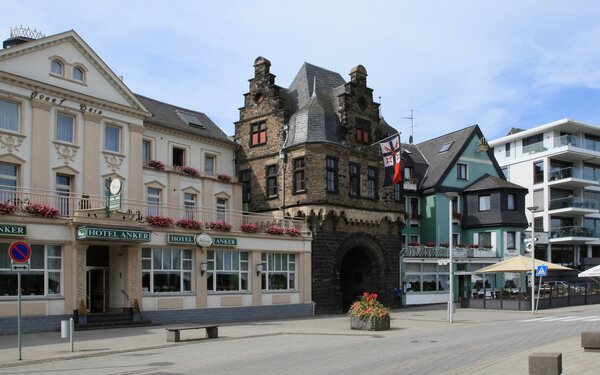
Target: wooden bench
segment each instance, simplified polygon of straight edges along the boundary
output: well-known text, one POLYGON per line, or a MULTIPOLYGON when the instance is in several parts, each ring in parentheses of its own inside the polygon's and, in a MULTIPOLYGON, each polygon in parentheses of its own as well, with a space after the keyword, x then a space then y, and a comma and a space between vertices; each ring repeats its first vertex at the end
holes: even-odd
POLYGON ((166 328, 167 332, 167 342, 180 342, 180 331, 184 330, 201 329, 206 329, 206 338, 218 338, 218 325, 194 325, 196 326, 174 327, 166 328))

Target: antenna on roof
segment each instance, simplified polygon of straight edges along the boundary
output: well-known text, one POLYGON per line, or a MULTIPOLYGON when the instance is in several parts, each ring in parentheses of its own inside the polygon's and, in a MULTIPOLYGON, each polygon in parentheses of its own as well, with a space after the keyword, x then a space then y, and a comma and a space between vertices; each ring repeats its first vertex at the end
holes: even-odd
POLYGON ((383 97, 379 96, 378 98, 379 100, 379 116, 381 119, 382 115, 382 102, 381 98, 383 97))
POLYGON ((411 122, 410 129, 411 127, 411 134, 409 138, 409 144, 413 144, 413 142, 414 128, 416 127, 414 124, 414 113, 412 108, 410 111, 411 113, 409 117, 400 117, 403 119, 409 119, 411 122))

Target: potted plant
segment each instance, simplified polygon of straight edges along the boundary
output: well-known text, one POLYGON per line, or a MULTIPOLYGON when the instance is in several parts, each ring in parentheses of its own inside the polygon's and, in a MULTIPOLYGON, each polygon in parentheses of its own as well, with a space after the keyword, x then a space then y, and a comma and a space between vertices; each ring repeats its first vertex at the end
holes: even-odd
POLYGON ((175 168, 185 174, 193 176, 198 176, 200 175, 200 171, 197 169, 189 166, 185 166, 181 167, 182 166, 178 166, 175 168))
POLYGON ((224 231, 230 231, 231 229, 231 225, 222 221, 218 222, 210 222, 209 224, 209 228, 213 230, 224 231))
POLYGON ((278 225, 271 225, 266 228, 266 233, 276 235, 282 235, 284 232, 284 228, 278 225))
POLYGON ((377 331, 382 330, 388 330, 390 327, 390 310, 382 305, 380 301, 377 300, 378 295, 375 293, 364 292, 358 301, 355 301, 350 308, 348 312, 351 319, 351 329, 368 330, 373 330, 377 331))
POLYGON ((149 166, 147 167, 153 168, 159 170, 164 170, 165 168, 165 166, 163 162, 156 160, 149 160, 147 164, 149 166))
POLYGON ((259 229, 258 224, 254 223, 248 223, 246 224, 242 224, 241 223, 240 228, 243 232, 250 233, 256 233, 258 230, 259 229))
POLYGON ((182 228, 196 230, 201 230, 202 228, 202 222, 191 219, 181 219, 177 221, 175 225, 182 228))
POLYGON ((301 233, 300 230, 295 227, 286 227, 284 233, 291 236, 300 236, 301 233))
POLYGON ((174 222, 172 218, 168 217, 158 216, 147 216, 146 218, 146 222, 153 226, 157 226, 166 227, 173 225, 174 222))
POLYGON ((134 321, 141 321, 142 319, 141 313, 141 309, 139 304, 138 299, 134 299, 132 307, 132 317, 134 321))
POLYGON ((228 182, 232 180, 232 177, 230 175, 226 174, 218 174, 217 177, 218 180, 228 182))
POLYGON ((79 304, 77 310, 78 324, 83 325, 83 324, 87 324, 87 309, 85 303, 83 299, 80 299, 79 304))
POLYGON ((431 247, 429 248, 435 247, 435 242, 431 241, 426 241, 424 244, 425 247, 431 247))
POLYGON ((46 204, 32 202, 28 204, 23 210, 27 213, 34 216, 38 216, 46 218, 53 218, 61 215, 58 209, 46 204))

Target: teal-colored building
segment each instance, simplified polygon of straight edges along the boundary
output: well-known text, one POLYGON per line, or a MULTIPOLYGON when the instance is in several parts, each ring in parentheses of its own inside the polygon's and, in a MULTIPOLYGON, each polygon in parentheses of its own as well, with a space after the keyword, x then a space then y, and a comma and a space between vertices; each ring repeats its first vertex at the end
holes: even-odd
POLYGON ((455 299, 462 302, 472 298, 493 297, 504 289, 515 290, 522 284, 518 274, 494 275, 483 275, 475 273, 479 269, 523 252, 524 229, 528 226, 525 214, 525 201, 526 189, 507 181, 487 144, 479 127, 474 125, 419 144, 406 144, 403 151, 405 211, 406 224, 402 238, 401 277, 403 292, 403 304, 409 305, 448 302, 449 266, 437 261, 448 258, 449 243, 453 243, 453 256, 455 260, 455 299), (452 226, 452 235, 450 235, 450 221, 452 226))

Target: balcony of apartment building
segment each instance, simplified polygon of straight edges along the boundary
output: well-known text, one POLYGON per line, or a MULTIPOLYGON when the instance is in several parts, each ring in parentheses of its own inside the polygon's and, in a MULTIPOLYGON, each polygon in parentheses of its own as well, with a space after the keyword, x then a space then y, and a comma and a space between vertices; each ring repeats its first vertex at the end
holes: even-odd
POLYGON ((600 186, 600 171, 596 172, 595 169, 584 168, 580 168, 570 165, 571 166, 556 165, 553 160, 551 163, 551 169, 548 173, 548 186, 551 187, 570 189, 596 186, 600 186))
POLYGON ((15 215, 23 217, 37 217, 70 219, 74 221, 92 219, 100 219, 109 221, 111 218, 128 221, 135 225, 144 225, 158 227, 192 229, 198 231, 206 230, 259 233, 263 232, 282 234, 286 233, 292 235, 310 235, 305 219, 284 219, 274 214, 260 214, 233 210, 229 210, 223 207, 211 208, 200 207, 188 202, 184 204, 166 204, 159 201, 143 201, 127 199, 120 199, 120 208, 108 211, 108 197, 64 192, 59 192, 36 189, 0 185, 0 215, 15 215), (273 231, 266 231, 271 227, 273 231))
POLYGON ((597 241, 598 237, 600 234, 598 230, 594 228, 590 227, 580 226, 565 226, 561 227, 555 227, 550 229, 549 243, 554 243, 583 244, 592 241, 597 241))
POLYGON ((588 199, 584 199, 571 196, 567 197, 563 197, 549 200, 548 213, 552 215, 557 215, 575 217, 591 214, 599 213, 600 206, 599 208, 596 200, 588 199))
MULTIPOLYGON (((432 242, 426 242, 423 244, 414 242, 410 243, 402 249, 402 256, 406 258, 449 258, 449 247, 447 243, 436 244, 432 242)), ((465 245, 467 244, 458 244, 453 246, 453 258, 457 259, 464 258, 496 258, 497 256, 495 248, 491 246, 481 246, 477 244, 465 245)))
POLYGON ((403 183, 403 187, 405 191, 415 191, 417 190, 418 180, 415 178, 408 178, 410 179, 405 179, 403 183))
POLYGON ((584 160, 590 162, 600 162, 600 137, 586 133, 583 137, 574 135, 567 134, 554 138, 550 148, 553 152, 553 155, 560 155, 561 159, 575 161, 584 160))

